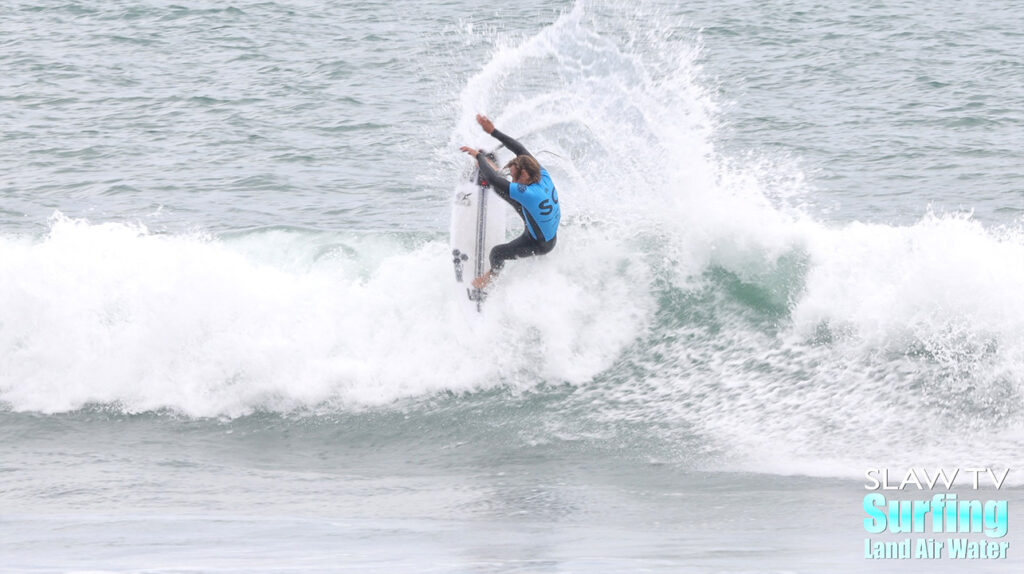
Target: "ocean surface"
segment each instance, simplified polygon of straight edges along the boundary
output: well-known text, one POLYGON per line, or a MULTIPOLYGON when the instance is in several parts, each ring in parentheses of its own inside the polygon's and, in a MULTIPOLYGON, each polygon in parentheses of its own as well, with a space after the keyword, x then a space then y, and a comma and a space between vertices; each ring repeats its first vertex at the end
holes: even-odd
POLYGON ((397 572, 461 573, 612 572, 1015 572, 1024 563, 1024 286, 1024 2, 645 1, 420 2, 143 0, 11 0, 0 5, 0 573, 397 572), (479 317, 467 318, 454 282, 447 239, 452 194, 471 166, 459 145, 495 146, 472 119, 479 111, 534 152, 557 183, 564 221, 553 254, 509 264, 479 317), (1009 500, 1009 556, 1000 560, 865 560, 865 470, 890 468, 896 482, 910 468, 1011 468, 1002 490, 960 488, 959 497, 1009 500))

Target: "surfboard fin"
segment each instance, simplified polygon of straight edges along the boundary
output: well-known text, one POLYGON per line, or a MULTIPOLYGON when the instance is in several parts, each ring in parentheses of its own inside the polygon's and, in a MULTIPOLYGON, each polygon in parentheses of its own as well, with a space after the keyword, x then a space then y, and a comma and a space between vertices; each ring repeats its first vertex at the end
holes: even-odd
POLYGON ((467 295, 470 301, 476 302, 477 311, 482 313, 483 304, 487 297, 487 293, 486 291, 474 288, 467 288, 467 295))
POLYGON ((486 299, 487 295, 486 291, 474 288, 467 288, 467 295, 470 301, 476 302, 477 311, 482 313, 483 304, 486 299))

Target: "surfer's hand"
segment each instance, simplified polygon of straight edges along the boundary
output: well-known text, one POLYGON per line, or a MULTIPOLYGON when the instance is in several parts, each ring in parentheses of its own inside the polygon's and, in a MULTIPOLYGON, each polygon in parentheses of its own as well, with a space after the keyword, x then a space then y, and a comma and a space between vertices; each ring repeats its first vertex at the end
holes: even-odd
POLYGON ((490 119, 485 116, 481 114, 477 114, 476 119, 484 131, 489 134, 493 132, 495 128, 493 124, 490 119))
POLYGON ((477 149, 467 146, 463 146, 459 149, 475 158, 480 153, 477 149))

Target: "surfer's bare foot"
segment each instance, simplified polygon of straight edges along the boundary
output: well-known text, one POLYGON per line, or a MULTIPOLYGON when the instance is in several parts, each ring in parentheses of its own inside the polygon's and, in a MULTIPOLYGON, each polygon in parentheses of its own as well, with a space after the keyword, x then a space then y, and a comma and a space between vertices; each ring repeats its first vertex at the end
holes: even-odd
POLYGON ((477 289, 484 289, 488 285, 491 280, 492 276, 492 271, 488 271, 483 275, 476 278, 472 281, 472 285, 477 289))

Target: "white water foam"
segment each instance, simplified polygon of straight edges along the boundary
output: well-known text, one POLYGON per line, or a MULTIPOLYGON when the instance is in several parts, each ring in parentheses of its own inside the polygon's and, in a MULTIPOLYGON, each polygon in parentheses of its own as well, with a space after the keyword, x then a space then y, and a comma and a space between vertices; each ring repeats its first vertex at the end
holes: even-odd
POLYGON ((609 365, 620 347, 633 339, 643 323, 643 311, 619 305, 632 282, 643 281, 624 254, 615 258, 612 248, 598 255, 583 253, 555 258, 554 266, 523 264, 489 303, 489 312, 474 338, 457 338, 464 316, 457 310, 445 240, 426 241, 411 249, 388 237, 297 237, 291 232, 268 232, 235 240, 150 234, 144 227, 114 223, 96 224, 56 216, 49 234, 41 239, 3 238, 0 242, 0 298, 5 304, 0 330, 3 366, 0 377, 0 399, 18 411, 63 412, 91 403, 111 403, 131 412, 168 408, 194 416, 236 416, 257 409, 286 410, 336 404, 342 408, 385 403, 444 390, 459 392, 502 384, 530 386, 540 381, 583 383, 609 365), (594 327, 584 332, 575 327, 583 322, 594 327))

